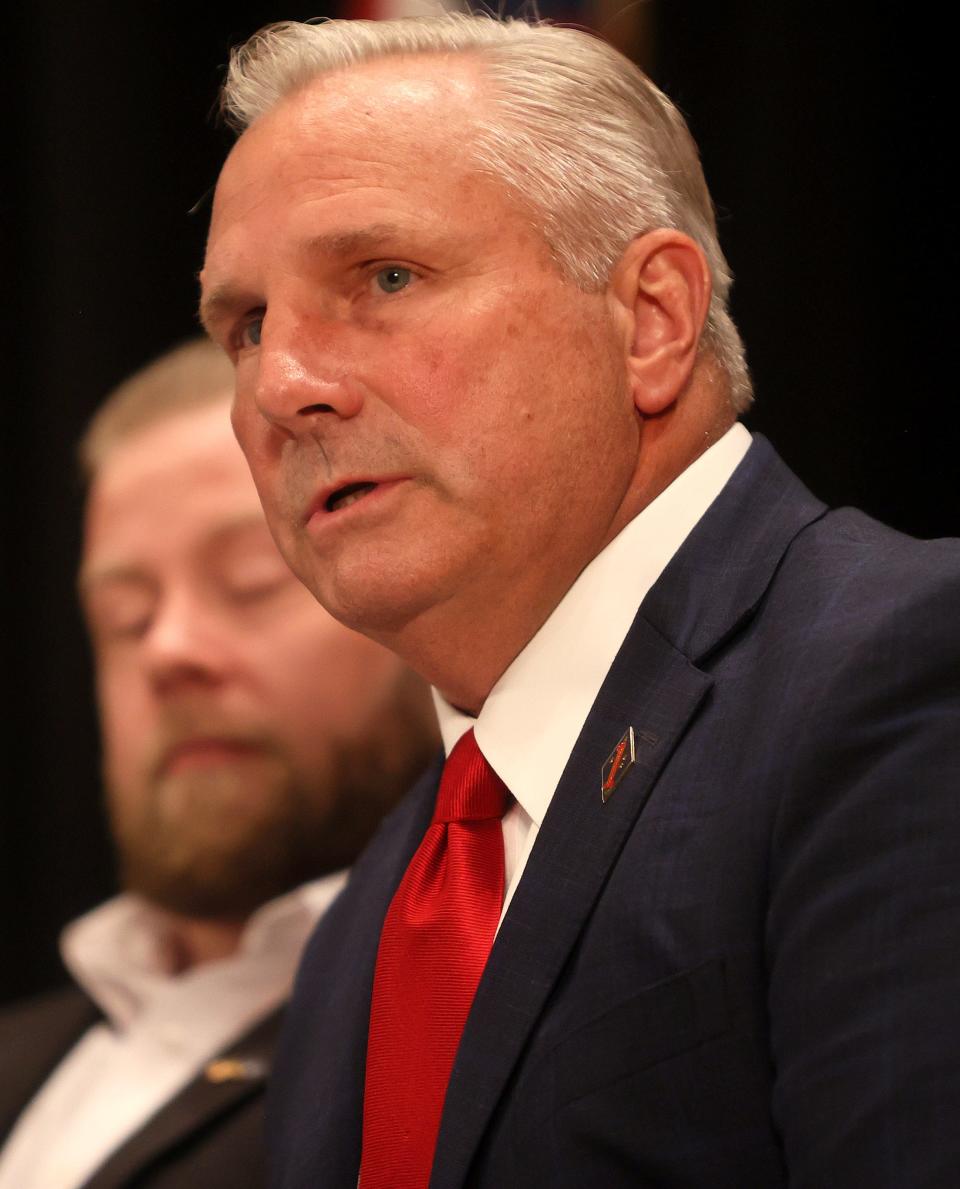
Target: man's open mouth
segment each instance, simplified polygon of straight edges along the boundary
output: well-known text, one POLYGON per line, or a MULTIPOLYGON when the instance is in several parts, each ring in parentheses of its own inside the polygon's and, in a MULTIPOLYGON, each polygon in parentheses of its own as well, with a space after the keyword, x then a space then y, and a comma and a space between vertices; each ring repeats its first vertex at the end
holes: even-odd
POLYGON ((361 499, 378 485, 374 482, 359 482, 348 484, 336 490, 328 497, 325 503, 326 511, 331 512, 340 510, 361 499))

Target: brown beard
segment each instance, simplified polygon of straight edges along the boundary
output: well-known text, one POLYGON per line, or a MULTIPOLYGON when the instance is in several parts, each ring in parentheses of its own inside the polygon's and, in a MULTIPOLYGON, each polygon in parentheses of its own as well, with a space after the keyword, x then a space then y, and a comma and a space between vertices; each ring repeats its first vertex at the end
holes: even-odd
POLYGON ((211 920, 241 920, 267 901, 308 880, 349 865, 364 846, 384 814, 401 798, 427 764, 436 746, 435 728, 419 683, 406 682, 389 719, 368 744, 332 744, 324 772, 302 773, 276 744, 259 738, 240 762, 170 774, 158 762, 151 773, 145 795, 138 798, 111 798, 111 815, 124 886, 165 909, 187 917, 211 920), (137 812, 120 811, 120 803, 135 800, 137 812))

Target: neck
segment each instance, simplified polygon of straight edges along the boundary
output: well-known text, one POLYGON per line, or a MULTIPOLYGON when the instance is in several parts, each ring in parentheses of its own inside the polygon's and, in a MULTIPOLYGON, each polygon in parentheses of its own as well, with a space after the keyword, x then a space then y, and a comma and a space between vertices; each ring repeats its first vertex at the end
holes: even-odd
POLYGON ((161 911, 164 965, 174 974, 179 974, 198 966, 230 957, 237 952, 246 922, 242 920, 214 921, 195 919, 161 911))
POLYGON ((489 614, 489 609, 503 602, 502 598, 478 598, 476 611, 458 616, 447 606, 438 614, 424 614, 416 623, 407 625, 400 639, 380 638, 382 643, 395 652, 442 694, 450 704, 474 716, 479 713, 490 691, 515 658, 543 625, 575 578, 575 573, 565 588, 522 604, 515 589, 511 589, 509 614, 489 614))
POLYGON ((712 383, 707 383, 698 375, 682 399, 660 415, 644 418, 641 459, 631 495, 634 516, 655 500, 670 484, 723 436, 738 419, 726 399, 718 399, 712 383))

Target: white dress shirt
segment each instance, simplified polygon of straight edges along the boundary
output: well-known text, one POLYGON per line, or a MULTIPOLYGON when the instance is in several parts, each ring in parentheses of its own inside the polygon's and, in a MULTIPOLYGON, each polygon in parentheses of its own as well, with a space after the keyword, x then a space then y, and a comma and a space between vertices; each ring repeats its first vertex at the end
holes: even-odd
POLYGON ((503 818, 506 887, 501 923, 518 884, 557 785, 592 705, 635 617, 638 606, 739 465, 752 441, 743 424, 736 423, 630 522, 582 572, 554 611, 493 687, 476 719, 452 707, 437 691, 433 693, 446 754, 472 725, 480 750, 516 800, 503 818))
POLYGON ((211 1058, 235 1042, 286 1000, 305 940, 347 879, 345 871, 301 887, 261 907, 247 922, 236 954, 174 975, 165 968, 161 917, 144 902, 131 895, 118 896, 67 927, 61 941, 64 960, 72 975, 104 1012, 106 1020, 91 1027, 55 1069, 23 1113, 0 1154, 0 1189, 77 1189, 118 1148, 194 1078, 211 1058))

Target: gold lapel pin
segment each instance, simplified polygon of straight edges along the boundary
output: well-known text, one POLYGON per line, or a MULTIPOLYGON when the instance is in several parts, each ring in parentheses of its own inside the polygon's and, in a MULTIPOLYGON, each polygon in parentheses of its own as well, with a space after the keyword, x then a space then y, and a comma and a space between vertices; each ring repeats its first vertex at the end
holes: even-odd
POLYGON ((623 778, 636 761, 636 745, 634 729, 630 725, 604 763, 601 770, 601 792, 602 802, 606 803, 623 778))
POLYGON ((267 1071, 265 1062, 254 1059, 220 1058, 211 1061, 205 1066, 204 1075, 209 1082, 219 1084, 235 1081, 248 1081, 264 1077, 267 1071))

